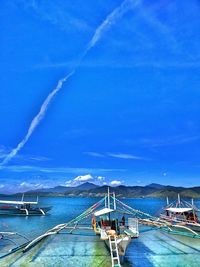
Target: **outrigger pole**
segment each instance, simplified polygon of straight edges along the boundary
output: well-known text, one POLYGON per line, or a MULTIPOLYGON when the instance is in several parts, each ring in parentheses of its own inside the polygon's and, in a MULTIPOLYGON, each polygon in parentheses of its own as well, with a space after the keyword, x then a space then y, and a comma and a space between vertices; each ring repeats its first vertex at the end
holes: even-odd
MULTIPOLYGON (((96 203, 81 214, 67 223, 63 224, 60 224, 47 231, 43 234, 39 236, 30 242, 23 250, 24 253, 43 239, 47 237, 58 233, 63 230, 68 228, 71 225, 75 225, 74 229, 75 229, 78 223, 82 220, 93 214, 95 209, 99 207, 105 201, 106 204, 106 198, 108 198, 108 208, 110 208, 110 196, 109 187, 108 190, 108 196, 106 196, 98 202, 96 203)), ((134 209, 115 198, 113 199, 119 203, 123 208, 125 212, 126 210, 129 214, 136 215, 144 216, 150 218, 151 218, 152 221, 157 219, 159 218, 154 217, 147 213, 142 212, 138 210, 134 209)), ((112 195, 111 198, 113 198, 112 195)), ((116 206, 116 202, 115 203, 116 206)))
POLYGON ((151 215, 143 213, 137 210, 135 210, 130 207, 117 199, 116 198, 114 193, 114 197, 110 196, 110 191, 108 186, 108 192, 107 196, 106 196, 98 202, 96 203, 84 212, 72 220, 67 223, 58 225, 51 229, 47 231, 43 234, 39 236, 30 242, 23 250, 23 252, 25 252, 42 240, 47 237, 58 233, 63 230, 69 228, 69 226, 70 226, 74 225, 74 229, 76 229, 77 225, 81 220, 85 219, 94 213, 94 210, 98 208, 103 202, 108 203, 108 208, 110 208, 110 198, 112 198, 114 199, 113 203, 115 210, 116 208, 116 202, 117 202, 122 205, 123 211, 123 212, 127 210, 129 214, 135 214, 139 213, 153 218, 151 215), (105 200, 108 199, 107 201, 105 200))
POLYGON ((93 214, 94 210, 98 207, 105 201, 105 197, 98 202, 93 205, 84 212, 78 216, 67 223, 61 224, 58 225, 47 231, 43 234, 39 236, 30 242, 23 250, 23 252, 25 252, 42 240, 47 237, 58 233, 63 230, 67 228, 68 226, 73 225, 77 226, 78 222, 79 222, 84 219, 88 217, 88 216, 93 214))
POLYGON ((7 240, 16 245, 18 247, 13 247, 15 248, 10 249, 8 253, 1 256, 0 255, 0 259, 2 259, 13 253, 26 246, 30 241, 27 237, 23 235, 16 232, 0 232, 0 239, 7 240), (8 237, 11 236, 16 236, 24 238, 26 241, 26 242, 20 245, 16 242, 10 238, 8 237))

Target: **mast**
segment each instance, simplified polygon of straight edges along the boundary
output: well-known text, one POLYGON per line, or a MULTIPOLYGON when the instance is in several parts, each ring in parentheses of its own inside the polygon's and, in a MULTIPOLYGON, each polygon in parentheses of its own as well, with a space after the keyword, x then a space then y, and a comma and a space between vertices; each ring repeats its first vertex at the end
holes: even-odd
POLYGON ((115 192, 113 192, 113 196, 114 206, 114 210, 116 210, 116 201, 115 192))
POLYGON ((180 200, 180 194, 178 194, 178 203, 179 207, 181 203, 180 200))
POLYGON ((110 190, 108 186, 108 207, 110 210, 110 190))
POLYGON ((169 204, 169 200, 168 196, 166 197, 167 207, 169 204))

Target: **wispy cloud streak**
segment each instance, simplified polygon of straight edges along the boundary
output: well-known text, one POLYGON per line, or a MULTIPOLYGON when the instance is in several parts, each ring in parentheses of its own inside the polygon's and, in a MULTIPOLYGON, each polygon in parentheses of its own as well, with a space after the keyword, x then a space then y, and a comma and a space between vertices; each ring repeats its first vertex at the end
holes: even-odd
POLYGON ((102 158, 105 157, 124 159, 129 160, 150 160, 150 159, 138 156, 132 154, 122 153, 114 153, 108 152, 104 153, 92 152, 85 152, 83 153, 89 156, 102 158))
POLYGON ((108 153, 108 156, 115 158, 123 159, 134 160, 146 160, 146 158, 141 157, 130 154, 120 153, 108 153))
POLYGON ((72 76, 74 72, 71 72, 70 74, 59 80, 57 85, 55 89, 49 94, 43 103, 38 113, 33 119, 28 129, 27 133, 20 143, 8 154, 0 164, 2 166, 8 163, 12 158, 16 156, 18 152, 22 149, 29 139, 33 133, 34 131, 40 123, 42 119, 43 119, 45 115, 49 105, 55 96, 59 91, 62 87, 64 82, 66 82, 70 76, 72 76))
POLYGON ((0 166, 4 166, 5 165, 14 157, 15 157, 28 141, 32 134, 40 123, 44 117, 48 108, 48 107, 55 96, 61 89, 64 83, 74 74, 76 70, 80 65, 84 58, 90 50, 90 49, 94 47, 98 41, 102 38, 103 34, 119 19, 131 8, 140 2, 141 1, 133 0, 124 0, 121 5, 115 8, 97 28, 93 36, 87 46, 80 60, 75 69, 66 76, 58 81, 58 83, 56 87, 47 97, 43 103, 38 114, 34 117, 28 129, 27 133, 20 143, 8 154, 0 164, 0 166))
POLYGON ((111 169, 99 168, 93 168, 87 167, 89 168, 75 167, 49 167, 30 165, 12 165, 8 166, 0 166, 0 171, 2 168, 5 172, 6 171, 17 173, 30 173, 30 172, 38 174, 42 173, 49 174, 64 174, 62 175, 71 174, 76 174, 80 175, 80 173, 90 173, 92 174, 116 172, 124 172, 127 170, 125 169, 115 169, 109 168, 111 169))
POLYGON ((112 25, 116 23, 116 21, 120 19, 126 12, 130 10, 130 8, 133 8, 139 4, 141 2, 138 0, 126 0, 122 2, 120 6, 116 7, 107 17, 97 28, 92 38, 87 47, 86 52, 96 45, 96 43, 100 40, 103 35, 112 25))

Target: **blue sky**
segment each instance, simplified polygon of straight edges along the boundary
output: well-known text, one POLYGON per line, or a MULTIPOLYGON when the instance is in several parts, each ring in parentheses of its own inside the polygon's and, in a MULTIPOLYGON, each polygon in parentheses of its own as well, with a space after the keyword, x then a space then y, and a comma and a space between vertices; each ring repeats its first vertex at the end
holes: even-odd
POLYGON ((193 186, 199 185, 200 167, 200 110, 199 106, 200 92, 199 88, 200 82, 199 74, 200 64, 200 5, 198 1, 146 1, 120 0, 82 1, 51 0, 47 2, 35 0, 1 1, 0 20, 0 32, 1 36, 0 51, 1 88, 0 93, 0 159, 2 163, 0 167, 0 192, 24 191, 33 188, 47 187, 57 185, 75 185, 86 180, 100 184, 111 184, 143 185, 153 182, 172 185, 193 186), (9 156, 26 135, 32 121, 38 113, 48 95, 56 88, 58 81, 67 76, 73 70, 73 75, 63 83, 59 91, 51 100, 45 113, 24 144, 14 156, 9 156))

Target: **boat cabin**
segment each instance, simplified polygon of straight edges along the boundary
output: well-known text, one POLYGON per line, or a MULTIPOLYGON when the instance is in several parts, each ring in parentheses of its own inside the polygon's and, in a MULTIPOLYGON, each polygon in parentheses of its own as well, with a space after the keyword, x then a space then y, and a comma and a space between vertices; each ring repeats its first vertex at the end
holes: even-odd
POLYGON ((167 199, 167 205, 163 210, 160 215, 160 218, 166 220, 170 222, 191 223, 191 224, 198 223, 198 216, 197 214, 199 210, 198 209, 194 204, 193 198, 190 204, 189 202, 188 202, 184 200, 181 200, 179 193, 178 196, 178 200, 173 202, 169 204, 168 196, 167 199))
POLYGON ((128 218, 126 213, 123 210, 116 208, 115 198, 115 194, 112 198, 113 201, 112 206, 109 200, 107 205, 107 203, 105 203, 105 208, 102 209, 97 211, 93 214, 92 222, 92 226, 96 234, 100 234, 102 239, 106 239, 107 238, 107 234, 116 235, 127 235, 133 238, 134 237, 138 237, 139 235, 138 224, 138 220, 135 218, 128 218))
POLYGON ((192 221, 197 222, 198 220, 198 218, 196 212, 195 213, 194 209, 190 208, 186 208, 172 207, 168 207, 170 208, 166 208, 166 216, 172 219, 184 220, 188 221, 192 221))

